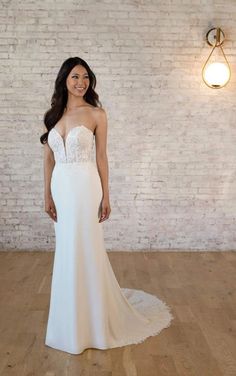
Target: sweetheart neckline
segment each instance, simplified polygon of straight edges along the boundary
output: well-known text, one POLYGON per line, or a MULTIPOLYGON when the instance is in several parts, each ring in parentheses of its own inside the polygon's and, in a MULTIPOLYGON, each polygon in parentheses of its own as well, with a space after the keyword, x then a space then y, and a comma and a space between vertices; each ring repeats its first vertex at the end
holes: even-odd
POLYGON ((90 129, 86 126, 82 124, 81 125, 75 126, 70 129, 65 139, 64 138, 54 126, 50 131, 54 129, 54 130, 60 138, 62 142, 64 150, 65 155, 66 159, 67 157, 66 145, 68 137, 70 134, 72 130, 80 128, 83 128, 87 130, 94 136, 94 134, 91 129, 90 129))
POLYGON ((86 129, 87 130, 93 134, 91 135, 94 135, 93 131, 86 126, 82 124, 81 125, 75 126, 70 129, 66 137, 64 138, 56 128, 54 127, 50 130, 53 130, 53 128, 63 141, 64 145, 65 144, 69 135, 72 130, 77 128, 81 128, 81 127, 86 129))

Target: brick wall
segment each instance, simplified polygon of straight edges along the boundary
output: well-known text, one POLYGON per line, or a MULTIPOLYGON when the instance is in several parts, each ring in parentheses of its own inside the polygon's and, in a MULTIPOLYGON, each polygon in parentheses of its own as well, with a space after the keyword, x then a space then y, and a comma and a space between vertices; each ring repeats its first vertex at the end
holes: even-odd
POLYGON ((43 146, 38 142, 43 128, 43 114, 48 109, 55 79, 62 62, 70 56, 79 56, 86 60, 97 76, 97 91, 108 116, 108 149, 110 184, 111 218, 103 223, 106 247, 112 250, 216 249, 221 250, 236 249, 236 135, 235 131, 236 47, 236 0, 223 0, 131 1, 30 1, 22 1, 2 1, 0 11, 1 103, 0 107, 1 147, 0 161, 1 177, 1 249, 54 250, 54 230, 52 220, 44 213, 43 156, 43 146), (206 87, 201 78, 201 69, 210 52, 210 48, 204 40, 206 32, 214 26, 220 26, 226 34, 226 40, 223 46, 232 70, 231 82, 224 88, 215 90, 206 87))

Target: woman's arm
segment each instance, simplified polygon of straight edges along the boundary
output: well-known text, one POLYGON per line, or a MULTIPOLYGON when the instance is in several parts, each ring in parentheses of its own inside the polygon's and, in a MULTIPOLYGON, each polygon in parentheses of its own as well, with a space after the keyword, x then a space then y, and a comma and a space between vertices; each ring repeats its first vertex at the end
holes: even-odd
POLYGON ((44 192, 45 206, 45 210, 53 220, 57 220, 56 215, 56 210, 55 205, 52 198, 51 189, 51 179, 52 173, 55 163, 53 152, 47 143, 45 143, 44 146, 44 192))
POLYGON ((99 222, 101 222, 109 218, 111 210, 109 200, 109 182, 108 184, 109 173, 108 160, 106 151, 107 145, 107 118, 105 110, 101 108, 96 112, 96 130, 95 134, 96 140, 96 160, 98 171, 100 176, 103 193, 102 205, 102 209, 101 216, 99 222))

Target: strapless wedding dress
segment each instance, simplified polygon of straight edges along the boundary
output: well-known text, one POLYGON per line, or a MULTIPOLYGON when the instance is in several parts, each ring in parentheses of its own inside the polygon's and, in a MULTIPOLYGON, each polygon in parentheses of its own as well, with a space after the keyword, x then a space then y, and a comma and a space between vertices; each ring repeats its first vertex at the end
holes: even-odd
POLYGON ((70 130, 65 141, 55 128, 51 129, 48 136, 48 143, 54 153, 55 163, 51 179, 51 190, 57 213, 57 222, 54 222, 55 236, 55 248, 51 287, 50 302, 45 343, 49 347, 73 354, 79 354, 88 348, 105 349, 140 343, 146 338, 157 334, 163 329, 168 327, 173 317, 167 304, 155 296, 141 290, 120 287, 114 273, 105 249, 102 223, 98 222, 101 210, 102 188, 97 166, 93 159, 93 151, 95 136, 89 128, 83 125, 77 125, 70 130))

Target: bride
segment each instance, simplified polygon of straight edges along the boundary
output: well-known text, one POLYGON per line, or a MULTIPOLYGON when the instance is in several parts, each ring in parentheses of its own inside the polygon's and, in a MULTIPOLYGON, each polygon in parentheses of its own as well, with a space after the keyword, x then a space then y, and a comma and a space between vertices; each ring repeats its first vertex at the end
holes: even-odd
POLYGON ((49 309, 45 343, 48 347, 74 354, 79 354, 89 348, 106 349, 139 343, 148 337, 158 334, 161 330, 168 327, 173 317, 168 306, 157 297, 141 290, 120 287, 111 266, 105 247, 102 223, 109 218, 111 211, 109 196, 107 145, 107 116, 95 91, 96 78, 86 61, 78 57, 71 57, 64 61, 56 77, 54 91, 51 101, 51 106, 44 116, 45 131, 40 140, 44 147, 44 173, 45 211, 53 221, 55 233, 55 248, 49 309))

